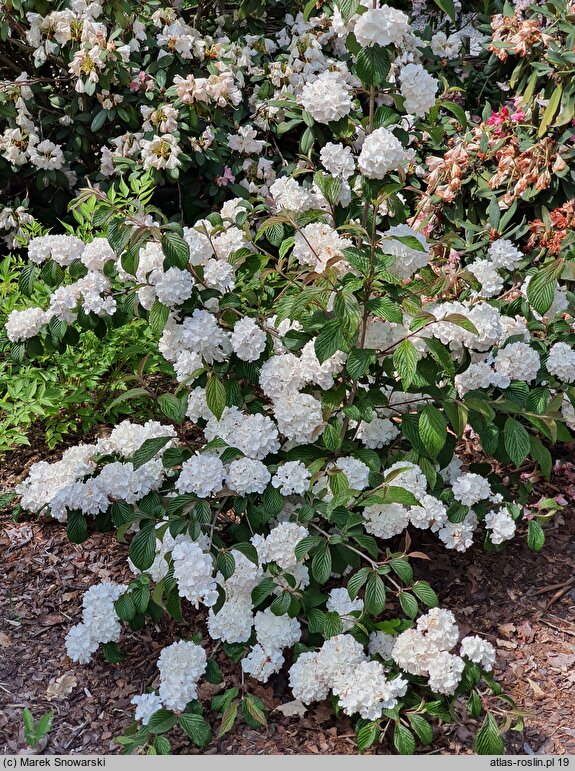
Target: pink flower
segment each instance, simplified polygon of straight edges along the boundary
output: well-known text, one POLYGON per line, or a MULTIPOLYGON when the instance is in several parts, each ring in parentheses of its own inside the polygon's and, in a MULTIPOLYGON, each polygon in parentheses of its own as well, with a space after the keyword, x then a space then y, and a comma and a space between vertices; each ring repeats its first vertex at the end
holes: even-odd
POLYGON ((137 92, 141 90, 146 90, 147 86, 147 81, 149 77, 145 71, 140 71, 134 80, 132 80, 129 87, 131 92, 137 92))
POLYGON ((216 184, 220 187, 226 186, 230 183, 235 182, 235 177, 229 167, 225 165, 224 172, 222 176, 218 176, 215 180, 216 184))
POLYGON ((526 119, 526 115, 523 110, 520 109, 511 115, 511 119, 512 121, 517 123, 522 121, 526 119))

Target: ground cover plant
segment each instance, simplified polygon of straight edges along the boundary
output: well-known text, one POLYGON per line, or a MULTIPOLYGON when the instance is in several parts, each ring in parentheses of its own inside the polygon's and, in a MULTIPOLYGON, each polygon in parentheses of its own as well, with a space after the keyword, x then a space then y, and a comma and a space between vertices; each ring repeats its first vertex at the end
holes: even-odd
MULTIPOLYGON (((474 14, 449 2, 398 8, 372 2, 308 3, 293 17, 280 6, 240 6, 213 19, 200 7, 127 4, 122 24, 106 4, 72 1, 55 10, 11 0, 2 29, 8 47, 32 58, 28 70, 3 86, 5 130, 0 140, 9 197, 2 215, 6 233, 4 342, 7 380, 33 384, 42 365, 78 367, 92 344, 104 377, 121 360, 120 392, 101 405, 94 382, 72 397, 85 431, 98 420, 118 423, 93 440, 66 448, 59 460, 37 462, 14 491, 18 512, 59 520, 74 543, 88 541, 92 530, 112 530, 127 548, 134 579, 125 585, 103 580, 86 591, 80 618, 62 641, 70 660, 87 665, 100 653, 112 664, 122 659, 122 628, 137 631, 167 614, 180 623, 181 635, 161 651, 157 687, 134 697, 135 721, 117 741, 125 752, 169 753, 172 733, 182 731, 197 748, 210 745, 212 713, 221 714, 220 736, 240 720, 253 727, 266 723, 265 709, 250 685, 286 673, 294 699, 307 704, 329 700, 335 712, 353 718, 359 752, 384 741, 406 755, 432 741, 432 723, 453 721, 461 701, 477 724, 476 752, 501 754, 504 732, 522 719, 493 676, 495 647, 477 635, 460 638, 457 620, 426 580, 415 580, 411 563, 427 558, 411 545, 410 532, 429 529, 454 556, 478 542, 494 553, 517 537, 532 551, 544 547, 544 526, 565 501, 538 496, 533 482, 552 476, 554 445, 571 441, 575 421, 574 275, 571 249, 572 185, 571 10, 563 4, 486 6, 474 14), (241 688, 227 686, 213 655, 222 649, 241 672, 241 688), (223 687, 210 701, 198 697, 204 681, 223 687), (481 454, 466 456, 461 439, 473 436, 481 454)), ((23 386, 12 386, 5 403, 17 413, 23 386)), ((54 433, 54 445, 68 428, 57 410, 54 433)), ((44 393, 29 398, 42 415, 44 393)))

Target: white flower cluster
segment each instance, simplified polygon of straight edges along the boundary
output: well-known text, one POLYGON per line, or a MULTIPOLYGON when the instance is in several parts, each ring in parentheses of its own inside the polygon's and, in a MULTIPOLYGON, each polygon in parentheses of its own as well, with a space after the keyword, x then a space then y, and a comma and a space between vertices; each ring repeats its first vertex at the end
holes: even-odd
POLYGON ((119 639, 121 632, 121 626, 113 604, 129 587, 112 582, 103 582, 91 587, 84 595, 83 600, 82 623, 78 624, 70 629, 65 640, 66 650, 72 661, 84 664, 88 663, 101 643, 115 642, 119 639))
MULTIPOLYGON (((391 653, 393 659, 403 671, 415 675, 428 676, 430 687, 434 692, 451 696, 459 685, 465 664, 462 658, 450 652, 459 641, 459 631, 452 612, 434 607, 424 616, 420 617, 415 628, 411 628, 398 635, 391 653)), ((461 655, 481 664, 486 671, 490 671, 496 658, 493 646, 477 637, 463 639, 461 646, 461 655)))
POLYGON ((435 99, 439 84, 436 78, 432 77, 425 69, 422 65, 411 63, 403 67, 400 73, 401 89, 401 93, 404 98, 404 105, 407 113, 420 117, 424 117, 435 104, 435 99))
POLYGON ((203 648, 191 641, 178 641, 163 649, 158 660, 158 667, 160 674, 159 698, 166 708, 179 711, 184 710, 188 702, 197 698, 197 683, 206 670, 207 658, 203 648))
POLYGON ((331 689, 338 698, 340 705, 346 714, 353 715, 357 713, 363 718, 374 720, 380 717, 383 709, 392 709, 397 703, 398 697, 403 696, 407 689, 407 681, 400 677, 388 680, 384 666, 376 661, 369 661, 361 644, 348 635, 340 634, 326 641, 318 652, 302 652, 290 669, 290 684, 294 697, 305 703, 324 700, 331 689))

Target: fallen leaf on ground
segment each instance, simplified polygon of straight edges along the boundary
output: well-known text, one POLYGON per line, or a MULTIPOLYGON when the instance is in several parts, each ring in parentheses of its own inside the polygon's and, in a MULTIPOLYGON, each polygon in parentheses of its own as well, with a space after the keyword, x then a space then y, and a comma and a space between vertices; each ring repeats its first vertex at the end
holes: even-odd
POLYGON ((298 716, 300 717, 305 715, 307 708, 301 701, 296 699, 278 706, 275 711, 281 712, 285 717, 289 717, 298 716))
POLYGON ((548 660, 551 666, 555 668, 562 669, 566 669, 572 666, 575 662, 575 654, 568 654, 561 653, 557 654, 548 656, 548 660))
POLYGON ((4 632, 0 632, 0 647, 5 648, 11 647, 12 643, 11 638, 5 633, 4 632))
POLYGON ((534 693, 538 696, 543 696, 546 694, 545 693, 541 687, 535 682, 529 678, 527 678, 527 680, 531 687, 534 693))
POLYGON ((50 701, 54 699, 61 699, 71 694, 72 690, 76 687, 78 683, 74 676, 68 675, 62 675, 49 685, 46 692, 46 698, 50 701))

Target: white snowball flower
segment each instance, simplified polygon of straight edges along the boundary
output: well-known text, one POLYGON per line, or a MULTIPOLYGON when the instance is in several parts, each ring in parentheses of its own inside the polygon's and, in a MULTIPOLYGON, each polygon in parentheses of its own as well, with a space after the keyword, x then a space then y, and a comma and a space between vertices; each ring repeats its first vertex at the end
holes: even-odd
POLYGON ((352 176, 355 171, 355 162, 353 157, 351 148, 347 147, 340 143, 336 144, 329 142, 320 150, 320 161, 324 168, 334 177, 339 177, 345 180, 352 176))
POLYGON ((400 10, 385 5, 378 8, 370 8, 363 14, 357 18, 353 31, 359 45, 363 47, 370 47, 374 45, 387 46, 391 44, 401 48, 404 40, 410 32, 408 16, 400 10))
POLYGON ((430 75, 421 64, 409 63, 401 69, 399 77, 401 84, 400 90, 405 101, 404 108, 407 113, 420 117, 425 116, 434 105, 439 84, 438 80, 430 75))
POLYGON ((379 655, 385 660, 389 660, 396 641, 395 636, 379 631, 375 631, 370 633, 368 646, 368 650, 371 655, 379 655))
POLYGON ((324 424, 322 412, 321 402, 309 394, 290 394, 274 399, 274 412, 279 431, 288 439, 300 444, 306 444, 313 441, 322 433, 324 424))
POLYGON ((492 671, 496 658, 496 651, 492 644, 475 635, 466 637, 461 641, 460 655, 467 658, 471 661, 478 664, 486 671, 492 671))
POLYGON ((145 693, 143 694, 134 696, 130 703, 136 705, 135 715, 135 719, 145 725, 147 725, 150 719, 155 712, 162 708, 162 700, 154 693, 145 693))
POLYGON ((510 381, 521 380, 529 383, 536 379, 539 370, 541 365, 539 354, 535 350, 525 343, 521 342, 516 342, 510 344, 499 350, 495 358, 495 373, 500 376, 508 377, 510 381))
POLYGON ((160 681, 159 696, 166 708, 178 711, 184 710, 187 703, 197 698, 197 683, 205 671, 207 662, 206 654, 202 647, 190 641, 178 641, 163 649, 158 660, 158 668, 160 672, 160 681))
POLYGON ((504 280, 497 270, 489 260, 481 260, 477 259, 466 267, 481 284, 481 288, 477 294, 481 297, 488 298, 496 296, 502 291, 504 284, 504 280))
POLYGON ((490 498, 492 491, 488 480, 478 474, 465 472, 453 483, 452 488, 455 499, 467 506, 471 506, 483 500, 490 498))
POLYGON ((446 695, 452 695, 459 684, 465 665, 463 660, 459 657, 444 651, 440 651, 436 655, 429 663, 429 686, 434 692, 446 695))
POLYGON ((266 334, 258 325, 254 319, 249 317, 245 317, 236 321, 230 340, 232 348, 238 357, 244 361, 256 361, 265 349, 266 341, 266 334))
POLYGON ((496 269, 503 269, 511 271, 516 268, 524 256, 513 244, 509 239, 498 239, 490 244, 487 254, 488 258, 496 269))
POLYGON ((193 286, 193 281, 192 277, 188 271, 173 267, 161 274, 155 283, 155 290, 158 300, 164 305, 171 307, 182 304, 183 302, 191 297, 193 286))
POLYGON ((427 642, 433 645, 440 651, 449 651, 456 645, 459 638, 459 630, 456 623, 454 614, 448 610, 440 608, 432 608, 424 615, 418 619, 416 629, 422 634, 427 642))
POLYGON ((271 475, 267 468, 261 461, 249 458, 241 458, 231 462, 226 477, 226 484, 229 489, 240 495, 243 495, 256 492, 263 493, 271 479, 271 475))
POLYGON ((208 615, 207 624, 210 637, 215 640, 222 640, 229 644, 245 642, 250 638, 253 624, 253 618, 251 597, 249 593, 228 597, 216 615, 211 608, 208 615))
POLYGON ((549 352, 546 364, 546 368, 550 374, 555 376, 564 383, 571 383, 575 382, 575 351, 572 347, 565 343, 558 342, 552 345, 549 352))
POLYGON ((374 417, 369 423, 362 421, 357 432, 357 437, 365 447, 372 449, 380 449, 390 443, 393 439, 399 435, 399 430, 395 424, 391 420, 384 418, 374 417))
POLYGON ((516 528, 516 523, 505 509, 497 511, 491 511, 486 514, 485 521, 485 527, 491 531, 490 537, 493 544, 499 544, 505 541, 512 539, 515 534, 516 528))
POLYGON ((174 569, 174 577, 177 581, 179 595, 187 599, 198 609, 200 602, 208 607, 215 605, 218 599, 218 594, 215 581, 213 577, 213 561, 211 555, 204 552, 196 542, 183 541, 175 545, 172 551, 172 557, 174 569))
POLYGON ((298 657, 290 669, 289 675, 290 685, 294 698, 300 700, 306 704, 316 701, 321 701, 327 698, 330 689, 319 663, 319 654, 316 652, 303 652, 298 657))
POLYGON ((65 639, 65 645, 67 654, 72 661, 76 663, 85 664, 89 663, 93 655, 99 646, 99 642, 93 639, 88 628, 85 624, 81 623, 71 627, 65 639))
POLYGON ((280 466, 271 481, 273 486, 278 489, 283 496, 295 494, 303 494, 308 490, 311 477, 311 473, 301 461, 291 461, 280 466))
POLYGON ((225 467, 218 457, 206 455, 196 455, 183 463, 180 475, 176 482, 176 489, 180 494, 189 493, 195 493, 198 497, 205 498, 220 491, 223 487, 223 481, 226 475, 225 467))
POLYGON ((383 179, 388 172, 398 169, 405 159, 405 151, 400 141, 386 128, 380 127, 367 136, 363 144, 358 161, 361 172, 370 179, 383 179))
POLYGON ((364 526, 367 532, 379 538, 388 539, 403 532, 409 524, 410 510, 399 503, 392 503, 390 504, 376 504, 365 507, 364 512, 365 521, 364 526))
POLYGON ((285 660, 283 655, 280 650, 266 650, 260 644, 256 644, 247 656, 242 660, 241 664, 243 671, 263 683, 267 682, 271 675, 279 672, 285 660))
POLYGON ((288 646, 292 646, 301 639, 301 626, 298 620, 285 615, 277 616, 268 608, 262 612, 256 612, 254 620, 254 625, 258 642, 265 650, 280 650, 288 646))
POLYGON ((327 123, 338 120, 348 115, 352 107, 352 100, 347 85, 339 72, 327 71, 320 74, 316 80, 305 83, 298 100, 303 107, 317 123, 327 123))

